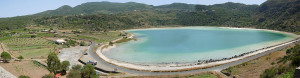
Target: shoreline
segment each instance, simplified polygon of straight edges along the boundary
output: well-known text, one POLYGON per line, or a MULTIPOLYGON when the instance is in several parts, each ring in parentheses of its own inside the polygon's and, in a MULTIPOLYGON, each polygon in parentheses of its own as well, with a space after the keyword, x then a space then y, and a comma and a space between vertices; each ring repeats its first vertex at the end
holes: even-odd
MULTIPOLYGON (((243 59, 247 58, 248 57, 256 55, 267 51, 270 50, 287 45, 299 41, 299 38, 295 37, 297 39, 295 39, 282 43, 266 47, 253 51, 247 52, 227 58, 218 59, 202 60, 197 60, 199 61, 195 63, 191 63, 185 64, 187 63, 181 64, 176 64, 158 65, 146 65, 136 64, 125 62, 120 61, 109 58, 105 56, 102 52, 110 49, 116 47, 116 45, 110 46, 106 48, 102 49, 103 47, 107 45, 108 44, 101 45, 101 46, 97 48, 96 53, 100 58, 107 62, 118 66, 127 68, 131 69, 149 71, 174 71, 192 69, 198 69, 211 67, 229 63, 243 59)), ((294 34, 286 32, 271 30, 265 29, 252 29, 254 30, 264 30, 276 32, 280 33, 280 32, 291 35, 295 36, 299 36, 294 34)), ((167 29, 165 28, 146 28, 149 29, 167 29)), ((235 29, 251 29, 253 28, 233 28, 235 29)), ((131 30, 145 30, 143 29, 128 29, 131 30)), ((170 27, 173 28, 185 28, 183 27, 170 27)), ((231 28, 233 27, 219 27, 222 28, 231 28)), ((131 36, 130 38, 134 37, 133 36, 133 34, 129 36, 131 36)), ((121 40, 119 39, 115 40, 113 41, 116 41, 121 40)), ((127 31, 129 30, 125 30, 123 31, 127 31)), ((200 27, 199 25, 198 27, 200 27)), ((202 25, 201 27, 203 27, 202 25)))

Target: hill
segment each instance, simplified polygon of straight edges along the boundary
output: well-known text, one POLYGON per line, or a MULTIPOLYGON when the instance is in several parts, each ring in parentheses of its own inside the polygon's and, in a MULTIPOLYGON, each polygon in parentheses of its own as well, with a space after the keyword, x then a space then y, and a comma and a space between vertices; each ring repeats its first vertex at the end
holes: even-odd
POLYGON ((72 7, 66 5, 59 8, 55 10, 50 10, 40 13, 34 15, 81 15, 98 14, 108 14, 124 12, 128 11, 143 10, 151 9, 152 7, 152 6, 144 4, 132 2, 123 3, 105 2, 87 2, 89 3, 84 3, 80 5, 76 6, 72 8, 72 7))
POLYGON ((42 26, 64 28, 71 28, 92 29, 96 31, 117 30, 124 29, 145 27, 154 26, 168 26, 172 25, 193 26, 220 26, 243 27, 247 27, 264 28, 285 31, 296 32, 300 32, 299 21, 299 4, 300 4, 298 0, 290 0, 286 1, 280 0, 269 0, 261 5, 248 5, 237 3, 227 2, 229 3, 210 5, 198 5, 179 3, 175 3, 166 5, 156 6, 132 2, 124 3, 102 2, 92 2, 84 3, 75 7, 71 7, 66 5, 59 8, 55 10, 51 10, 39 13, 33 15, 16 17, 8 18, 0 18, 0 30, 7 30, 21 28, 31 26, 42 26))
POLYGON ((236 3, 229 3, 213 5, 208 6, 202 5, 194 5, 178 3, 174 3, 169 5, 155 6, 154 8, 146 10, 141 10, 122 12, 114 14, 107 14, 85 15, 61 16, 48 16, 35 20, 35 23, 40 25, 49 26, 63 27, 72 28, 83 28, 99 30, 99 31, 106 30, 124 29, 140 27, 154 26, 169 25, 181 25, 190 26, 194 25, 205 26, 203 25, 218 26, 222 25, 225 26, 235 26, 237 27, 253 25, 253 23, 256 20, 250 17, 255 13, 255 9, 259 6, 255 5, 248 5, 236 3), (199 9, 204 8, 206 9, 199 9))
POLYGON ((257 20, 260 24, 261 28, 267 28, 280 30, 285 31, 289 31, 293 32, 300 31, 300 0, 269 0, 257 7, 258 13, 256 14, 256 18, 257 20))
POLYGON ((190 4, 179 3, 175 3, 167 5, 156 6, 139 3, 131 2, 123 3, 105 2, 87 2, 89 3, 84 3, 80 5, 73 7, 73 8, 67 5, 65 5, 55 10, 50 10, 36 14, 34 15, 40 15, 38 16, 45 15, 83 15, 100 14, 111 14, 127 12, 133 11, 146 10, 184 10, 194 10, 194 5, 190 4))

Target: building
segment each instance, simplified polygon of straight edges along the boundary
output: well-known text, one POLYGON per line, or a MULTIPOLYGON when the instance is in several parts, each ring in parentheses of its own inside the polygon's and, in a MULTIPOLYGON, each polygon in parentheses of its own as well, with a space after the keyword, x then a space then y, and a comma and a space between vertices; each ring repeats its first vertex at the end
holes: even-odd
POLYGON ((49 32, 49 30, 43 30, 40 32, 49 32))
POLYGON ((54 42, 58 44, 63 44, 67 42, 68 41, 66 41, 63 39, 58 39, 54 42))

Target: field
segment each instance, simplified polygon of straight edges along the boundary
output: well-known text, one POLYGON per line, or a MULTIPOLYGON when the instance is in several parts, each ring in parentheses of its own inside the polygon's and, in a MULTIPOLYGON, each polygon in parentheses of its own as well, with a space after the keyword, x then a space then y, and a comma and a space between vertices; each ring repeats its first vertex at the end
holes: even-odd
POLYGON ((104 42, 108 42, 119 38, 121 37, 120 34, 121 33, 116 31, 112 31, 110 32, 99 32, 93 33, 89 34, 91 33, 87 33, 76 35, 72 35, 76 38, 83 39, 93 40, 98 43, 104 42))
POLYGON ((26 60, 19 62, 17 61, 9 63, 0 63, 0 67, 1 66, 11 73, 17 77, 21 75, 26 75, 31 77, 32 78, 42 78, 42 76, 49 73, 49 72, 45 67, 38 65, 32 61, 24 61, 26 60))
POLYGON ((42 38, 10 38, 12 39, 8 39, 1 41, 3 43, 8 47, 10 52, 11 52, 13 56, 17 57, 17 56, 21 55, 25 58, 39 58, 43 57, 42 58, 47 56, 48 54, 55 46, 54 42, 52 42, 42 38))

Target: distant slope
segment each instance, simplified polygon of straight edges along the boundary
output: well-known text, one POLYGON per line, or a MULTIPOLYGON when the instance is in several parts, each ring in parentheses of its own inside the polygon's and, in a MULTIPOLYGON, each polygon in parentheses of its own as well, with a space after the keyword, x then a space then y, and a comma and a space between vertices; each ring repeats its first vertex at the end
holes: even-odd
POLYGON ((260 5, 261 6, 257 8, 258 12, 256 16, 257 20, 262 28, 277 29, 277 30, 288 31, 296 32, 296 31, 300 32, 300 0, 269 0, 264 3, 260 5))
POLYGON ((72 9, 73 9, 71 6, 65 5, 63 6, 62 6, 59 8, 55 10, 50 10, 35 14, 36 15, 67 15, 76 14, 78 13, 74 13, 72 9))
POLYGON ((203 5, 196 5, 195 9, 197 10, 195 12, 177 13, 179 14, 178 16, 179 22, 183 25, 189 25, 193 26, 197 25, 216 26, 226 26, 243 27, 248 26, 246 27, 253 26, 255 23, 255 19, 251 17, 255 14, 257 6, 259 5, 248 5, 237 3, 227 2, 229 3, 210 5, 209 6, 203 5))
POLYGON ((154 6, 155 10, 165 11, 176 10, 184 10, 193 11, 195 9, 195 5, 193 4, 178 3, 174 3, 166 5, 154 6))
POLYGON ((248 5, 237 3, 227 2, 229 3, 210 5, 198 5, 179 3, 168 4, 168 5, 155 6, 132 2, 124 3, 102 2, 90 2, 79 5, 75 7, 71 7, 66 5, 59 8, 55 10, 51 10, 43 12, 33 15, 17 17, 7 18, 0 18, 0 30, 8 30, 26 27, 29 26, 47 26, 51 27, 72 28, 76 28, 91 29, 99 31, 114 30, 155 26, 160 26, 162 25, 167 26, 172 25, 195 26, 223 26, 242 27, 246 27, 265 28, 284 31, 299 32, 300 30, 300 16, 299 12, 300 2, 299 0, 268 0, 268 1, 259 6, 260 5, 248 5))
POLYGON ((87 2, 89 3, 84 3, 73 8, 69 6, 66 5, 59 8, 55 10, 50 10, 36 14, 34 15, 74 15, 85 14, 83 15, 90 14, 108 14, 124 12, 128 11, 143 10, 147 10, 152 8, 152 6, 144 4, 132 2, 123 3, 105 2, 87 2))
POLYGON ((133 11, 146 10, 162 10, 166 11, 173 10, 194 10, 194 6, 196 5, 180 3, 175 3, 167 5, 155 6, 139 3, 131 2, 123 3, 105 2, 87 2, 89 3, 84 3, 80 5, 73 7, 73 8, 67 5, 65 5, 55 10, 50 10, 35 14, 36 15, 40 15, 38 16, 45 15, 82 15, 99 14, 111 14, 127 12, 133 11))

